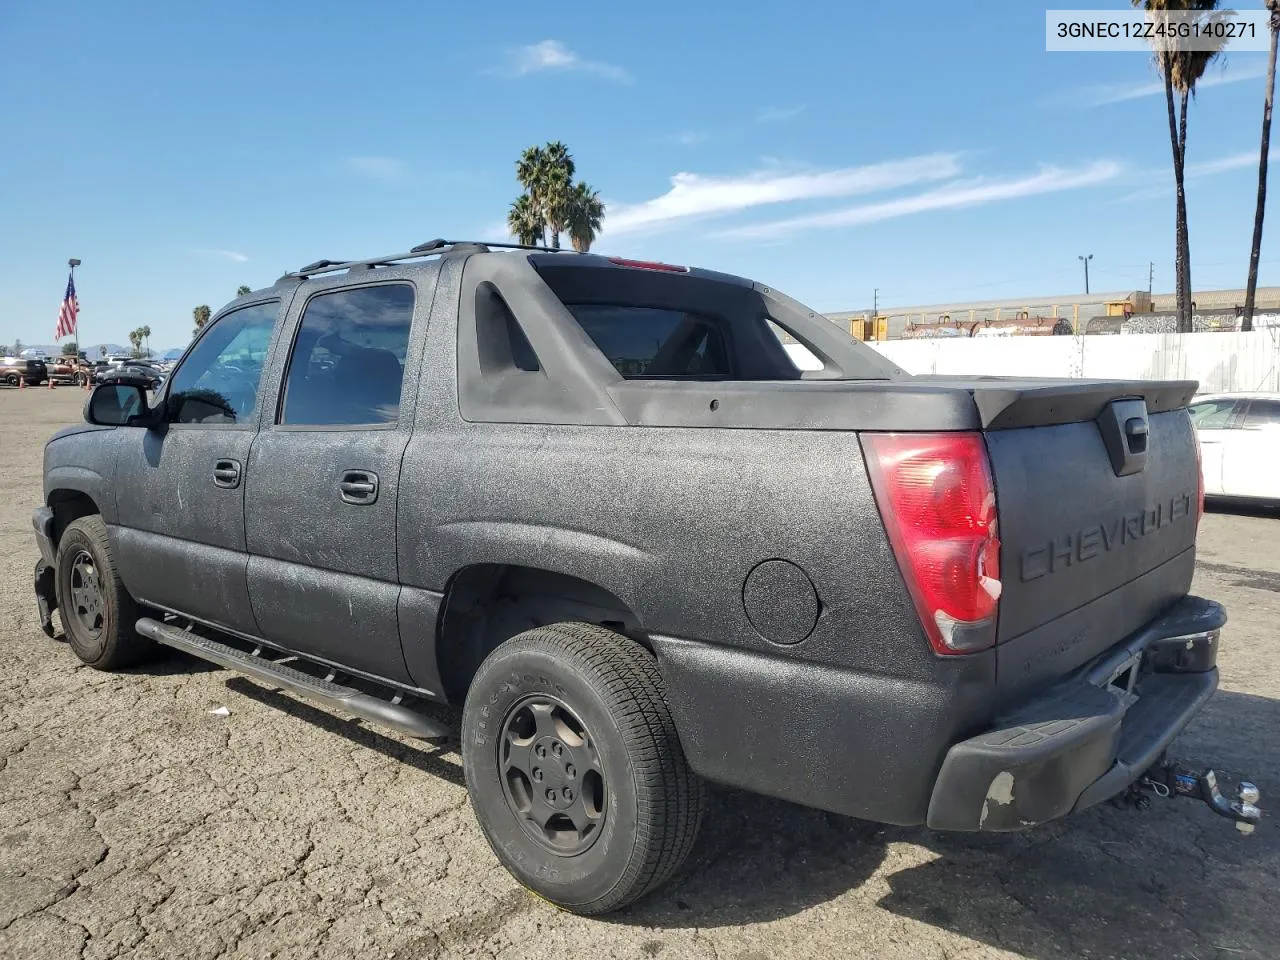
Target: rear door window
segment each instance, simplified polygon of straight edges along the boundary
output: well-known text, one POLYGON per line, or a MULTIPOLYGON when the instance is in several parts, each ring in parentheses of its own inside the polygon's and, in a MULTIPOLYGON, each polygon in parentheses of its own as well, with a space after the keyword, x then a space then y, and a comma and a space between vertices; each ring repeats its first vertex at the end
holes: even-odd
POLYGON ((679 310, 650 307, 591 303, 566 305, 585 332, 622 375, 629 378, 730 378, 733 373, 723 331, 714 319, 679 310))
POLYGON ((1280 401, 1272 400, 1256 399, 1250 401, 1244 419, 1243 426, 1247 429, 1280 424, 1280 401))
POLYGON ((414 305, 414 289, 406 283, 335 291, 314 296, 306 306, 289 360, 281 425, 374 425, 398 421, 406 357, 414 305))

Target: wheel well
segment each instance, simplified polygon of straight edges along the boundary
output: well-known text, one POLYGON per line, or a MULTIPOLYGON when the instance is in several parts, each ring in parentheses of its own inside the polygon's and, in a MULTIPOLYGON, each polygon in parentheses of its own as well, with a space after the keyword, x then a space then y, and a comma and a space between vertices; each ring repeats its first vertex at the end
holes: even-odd
POLYGON ((54 513, 53 535, 54 545, 56 546, 67 526, 81 517, 99 514, 101 511, 93 499, 83 492, 72 490, 56 490, 51 492, 48 498, 48 505, 54 513))
POLYGON ((538 568, 498 564, 478 564, 460 570, 451 578, 446 594, 436 638, 437 665, 448 701, 461 703, 480 664, 500 644, 519 633, 546 624, 571 620, 599 624, 642 641, 639 619, 616 595, 590 581, 538 568))

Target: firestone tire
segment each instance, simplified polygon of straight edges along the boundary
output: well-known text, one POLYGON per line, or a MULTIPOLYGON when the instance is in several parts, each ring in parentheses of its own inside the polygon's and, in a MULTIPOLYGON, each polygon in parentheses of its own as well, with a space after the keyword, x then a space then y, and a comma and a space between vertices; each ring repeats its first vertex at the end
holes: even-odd
POLYGON ((55 590, 64 633, 73 651, 82 662, 97 669, 109 671, 137 664, 153 653, 155 644, 135 633, 134 627, 138 617, 137 605, 124 587, 117 573, 105 525, 100 515, 81 517, 68 525, 59 542, 55 574, 55 590))
POLYGON ((468 790, 482 830, 499 860, 527 889, 570 911, 587 916, 625 907, 670 879, 685 861, 697 838, 705 803, 705 786, 687 765, 666 701, 662 676, 652 655, 633 641, 604 628, 581 623, 562 623, 526 631, 502 644, 482 664, 468 692, 463 714, 462 751, 468 790))

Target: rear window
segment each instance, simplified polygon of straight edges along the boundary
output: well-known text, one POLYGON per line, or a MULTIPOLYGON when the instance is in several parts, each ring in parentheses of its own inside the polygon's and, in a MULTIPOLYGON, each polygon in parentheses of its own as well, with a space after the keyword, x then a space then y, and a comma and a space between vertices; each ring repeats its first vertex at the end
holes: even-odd
POLYGON ((715 320, 685 311, 643 306, 592 303, 566 305, 585 332, 622 375, 629 378, 702 378, 733 377, 733 371, 723 332, 715 320))

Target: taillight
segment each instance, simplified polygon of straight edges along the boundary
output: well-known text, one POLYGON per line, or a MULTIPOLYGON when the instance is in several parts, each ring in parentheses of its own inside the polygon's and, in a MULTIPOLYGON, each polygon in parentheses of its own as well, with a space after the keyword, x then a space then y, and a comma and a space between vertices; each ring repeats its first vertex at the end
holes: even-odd
POLYGON ((623 258, 612 257, 608 260, 616 265, 634 268, 668 272, 688 273, 690 269, 686 266, 676 265, 653 261, 634 260, 623 258))
POLYGON ((995 490, 982 435, 970 432, 922 434, 862 433, 861 438, 875 495, 889 539, 929 641, 937 654, 963 654, 987 648, 995 644, 998 604, 1001 590, 995 490))

